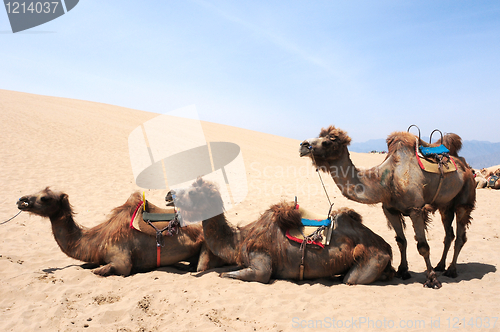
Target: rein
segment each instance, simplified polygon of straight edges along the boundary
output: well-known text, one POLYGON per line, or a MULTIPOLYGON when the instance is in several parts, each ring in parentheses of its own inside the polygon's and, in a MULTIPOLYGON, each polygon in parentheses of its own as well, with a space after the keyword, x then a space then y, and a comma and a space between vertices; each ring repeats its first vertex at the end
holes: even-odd
POLYGON ((161 248, 164 247, 163 232, 166 231, 168 236, 173 236, 174 232, 178 234, 178 228, 181 226, 176 213, 174 219, 170 220, 170 221, 167 226, 162 229, 158 229, 150 220, 144 219, 143 220, 148 224, 155 230, 156 234, 157 256, 157 267, 161 267, 161 248))
MULTIPOLYGON (((333 205, 330 199, 323 181, 318 167, 317 166, 316 171, 318 175, 323 188, 326 196, 330 205, 330 212, 333 205)), ((316 165, 316 161, 315 160, 314 155, 311 151, 311 157, 315 165, 316 165)), ((309 145, 309 149, 312 149, 311 145, 310 147, 309 145)))
POLYGON ((0 223, 0 225, 2 225, 10 221, 19 215, 22 211, 21 209, 18 213, 9 219, 5 221, 0 223))

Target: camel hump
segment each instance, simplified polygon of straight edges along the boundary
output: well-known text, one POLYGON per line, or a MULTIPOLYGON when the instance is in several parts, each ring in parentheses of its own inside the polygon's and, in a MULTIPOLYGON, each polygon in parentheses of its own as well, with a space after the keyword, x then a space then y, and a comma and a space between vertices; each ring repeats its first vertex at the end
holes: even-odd
POLYGON ((291 202, 282 202, 271 206, 270 210, 273 212, 273 221, 280 229, 284 230, 301 228, 303 227, 301 219, 301 215, 299 210, 295 208, 295 203, 291 202))
POLYGON ((362 219, 361 215, 352 209, 348 208, 342 208, 336 211, 337 216, 339 216, 343 214, 346 214, 351 219, 357 223, 362 224, 362 219))
POLYGON ((406 132, 393 132, 387 137, 386 141, 388 148, 389 153, 391 153, 403 146, 413 149, 415 148, 416 140, 417 136, 413 134, 406 132))
POLYGON ((141 200, 142 202, 142 196, 139 191, 136 191, 132 193, 127 200, 128 201, 124 204, 131 205, 137 205, 141 200))
POLYGON ((450 151, 449 154, 451 155, 458 156, 458 152, 461 150, 462 146, 462 140, 460 136, 456 134, 452 133, 448 133, 444 135, 443 140, 441 143, 450 151))
MULTIPOLYGON (((386 141, 387 143, 389 153, 393 152, 402 146, 405 146, 412 149, 415 149, 416 139, 418 137, 411 133, 407 132, 392 132, 388 137, 386 141)), ((442 143, 440 138, 436 143, 430 144, 420 140, 420 144, 424 146, 437 146, 442 144, 450 151, 449 154, 456 156, 462 147, 462 140, 460 136, 456 134, 452 133, 448 133, 443 136, 442 143)))

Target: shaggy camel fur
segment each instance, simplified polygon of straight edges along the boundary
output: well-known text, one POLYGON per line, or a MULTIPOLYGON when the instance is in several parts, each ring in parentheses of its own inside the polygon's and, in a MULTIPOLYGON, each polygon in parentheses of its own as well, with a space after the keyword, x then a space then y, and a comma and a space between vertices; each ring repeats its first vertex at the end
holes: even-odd
MULTIPOLYGON (((180 210, 196 220, 202 219, 203 228, 207 245, 212 252, 230 264, 238 264, 242 269, 230 272, 222 273, 221 277, 268 283, 271 277, 282 279, 299 279, 299 267, 302 255, 299 243, 291 241, 285 236, 287 229, 302 228, 301 213, 295 207, 294 203, 281 203, 273 205, 255 221, 241 228, 236 228, 228 224, 223 211, 223 202, 217 187, 212 183, 199 178, 191 187, 173 192, 175 204, 180 210)), ((306 247, 303 279, 310 279, 345 275, 344 282, 351 285, 358 284, 368 284, 378 280, 389 280, 395 272, 391 265, 392 253, 390 245, 362 224, 360 215, 349 209, 340 209, 335 212, 336 218, 330 244, 323 249, 306 247)))
MULTIPOLYGON (((119 275, 127 276, 132 273, 157 269, 157 248, 155 238, 130 228, 130 222, 135 210, 142 200, 138 192, 131 195, 125 204, 112 210, 108 220, 90 229, 83 228, 73 220, 74 213, 67 194, 51 190, 47 187, 39 193, 22 197, 17 203, 19 209, 50 219, 54 237, 62 251, 68 256, 85 262, 103 266, 94 270, 95 274, 102 276, 119 275)), ((202 255, 198 264, 199 271, 214 267, 210 265, 210 252, 205 249, 201 224, 179 228, 177 235, 164 237, 164 246, 161 250, 161 266, 171 265, 186 260, 196 261, 201 251, 202 255)))
MULTIPOLYGON (((440 288, 441 284, 438 280, 430 261, 430 250, 425 233, 429 220, 428 213, 439 210, 445 231, 444 250, 440 261, 436 267, 435 271, 444 271, 446 257, 452 241, 455 237, 452 225, 455 213, 457 220, 457 237, 455 241, 455 248, 452 262, 444 274, 450 277, 457 277, 456 264, 457 258, 466 240, 466 231, 471 219, 470 215, 475 205, 475 184, 472 170, 468 167, 463 158, 458 157, 457 153, 461 147, 461 138, 455 134, 444 135, 443 143, 450 151, 450 155, 454 157, 457 168, 456 172, 445 173, 442 178, 440 174, 426 172, 421 169, 415 156, 417 136, 406 132, 394 132, 387 138, 388 155, 382 164, 367 170, 358 170, 351 161, 347 147, 352 139, 342 130, 332 126, 321 130, 319 137, 302 141, 299 155, 310 157, 314 165, 331 175, 344 196, 355 201, 366 204, 382 203, 382 207, 390 225, 396 231, 396 240, 401 253, 401 261, 397 275, 405 279, 410 278, 406 254, 407 244, 404 232, 404 216, 409 216, 412 221, 419 253, 423 256, 427 269, 427 280, 424 285, 431 288, 440 288)), ((420 144, 427 144, 421 140, 420 144)))

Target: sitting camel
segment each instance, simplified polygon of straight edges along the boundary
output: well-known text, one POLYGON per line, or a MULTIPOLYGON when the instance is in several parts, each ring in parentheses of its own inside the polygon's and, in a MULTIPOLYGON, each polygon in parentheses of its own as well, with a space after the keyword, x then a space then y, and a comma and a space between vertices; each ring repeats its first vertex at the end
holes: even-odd
POLYGON ((476 185, 476 189, 486 188, 487 184, 487 180, 486 179, 483 175, 480 170, 474 169, 472 169, 476 185))
POLYGON ((335 211, 335 221, 330 244, 322 248, 309 248, 303 252, 299 243, 289 240, 285 235, 288 229, 302 229, 301 214, 294 203, 281 203, 273 205, 260 216, 258 220, 240 228, 236 228, 228 224, 224 214, 223 202, 220 193, 215 184, 199 178, 188 189, 171 191, 176 206, 180 209, 184 219, 201 220, 207 245, 212 252, 229 264, 238 264, 242 269, 235 271, 222 273, 221 277, 268 283, 271 277, 282 279, 310 279, 345 275, 344 282, 350 285, 359 284, 368 284, 378 280, 388 280, 396 273, 391 264, 392 254, 390 245, 362 224, 360 215, 352 210, 344 208, 335 211), (302 261, 304 256, 302 274, 299 267, 302 261))
MULTIPOLYGON (((74 213, 68 199, 68 195, 57 191, 53 191, 47 187, 39 193, 22 197, 17 203, 19 209, 50 219, 54 237, 63 252, 70 257, 89 263, 103 266, 94 270, 95 274, 102 276, 117 275, 127 276, 132 273, 152 270, 160 266, 172 265, 181 261, 189 260, 196 261, 199 255, 198 271, 202 271, 216 266, 220 260, 215 257, 206 249, 201 225, 192 225, 178 228, 177 234, 164 237, 164 245, 161 249, 161 257, 157 258, 158 248, 154 237, 145 233, 140 232, 130 227, 131 219, 142 200, 138 192, 131 195, 125 204, 113 210, 108 220, 90 229, 83 228, 74 221, 73 217, 74 213)), ((148 201, 148 205, 158 210, 159 210, 148 201)))
POLYGON ((483 188, 500 189, 500 168, 497 166, 492 166, 494 167, 484 168, 479 171, 478 170, 474 170, 476 184, 476 188, 479 189, 483 188))
MULTIPOLYGON (((430 221, 428 216, 429 212, 439 210, 445 230, 444 249, 442 257, 435 270, 444 272, 446 257, 452 241, 455 237, 452 226, 455 213, 457 217, 457 238, 452 262, 444 274, 450 277, 457 277, 456 262, 461 249, 466 241, 466 231, 471 219, 470 215, 475 205, 475 183, 472 171, 461 157, 456 156, 462 145, 459 135, 449 134, 444 136, 443 143, 449 150, 456 166, 456 171, 440 174, 423 171, 416 156, 416 146, 418 138, 409 132, 394 132, 387 139, 388 155, 380 165, 366 170, 360 170, 354 166, 350 158, 348 149, 351 139, 343 130, 331 126, 321 130, 319 138, 307 139, 301 143, 300 155, 310 157, 314 165, 325 172, 329 172, 344 196, 355 201, 366 204, 375 204, 381 202, 384 213, 396 234, 396 240, 401 253, 401 263, 396 274, 404 279, 410 278, 406 253, 407 243, 404 232, 404 216, 409 216, 412 220, 419 253, 423 256, 427 269, 427 280, 424 285, 431 288, 440 288, 441 284, 437 279, 430 261, 430 249, 426 239, 425 232, 430 221)), ((426 145, 422 140, 417 143, 426 145)))

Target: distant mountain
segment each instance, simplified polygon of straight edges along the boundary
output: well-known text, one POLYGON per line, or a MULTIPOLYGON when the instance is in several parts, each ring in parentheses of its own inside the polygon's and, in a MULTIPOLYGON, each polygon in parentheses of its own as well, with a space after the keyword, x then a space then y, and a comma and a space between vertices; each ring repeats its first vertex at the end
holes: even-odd
POLYGON ((488 167, 500 164, 500 143, 493 143, 486 141, 480 141, 473 140, 469 141, 464 141, 462 149, 459 154, 466 158, 467 162, 474 168, 481 168, 488 167))
POLYGON ((383 151, 387 151, 387 147, 386 140, 384 139, 371 139, 371 140, 364 142, 360 143, 358 142, 354 142, 349 145, 349 150, 354 152, 367 153, 374 151, 380 152, 383 151))
MULTIPOLYGON (((465 158, 471 167, 479 169, 481 168, 488 167, 500 164, 500 143, 493 143, 485 141, 468 140, 470 141, 463 141, 463 146, 459 154, 465 158)), ((351 143, 350 148, 349 146, 350 151, 368 153, 374 151, 380 152, 381 151, 387 151, 386 139, 373 139, 368 141, 360 143, 351 143)))

